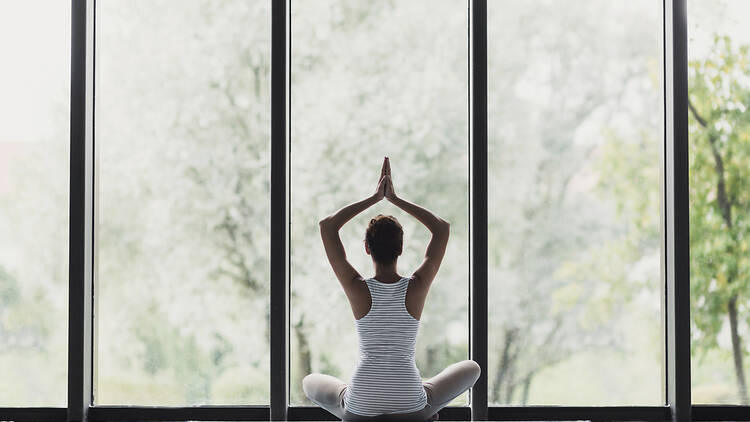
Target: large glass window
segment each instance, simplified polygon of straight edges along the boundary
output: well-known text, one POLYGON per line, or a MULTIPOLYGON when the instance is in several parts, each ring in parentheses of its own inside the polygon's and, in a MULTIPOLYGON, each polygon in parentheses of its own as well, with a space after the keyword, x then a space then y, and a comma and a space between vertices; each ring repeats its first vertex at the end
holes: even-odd
POLYGON ((96 5, 96 218, 95 400, 97 404, 187 405, 194 404, 269 404, 269 176, 270 98, 269 94, 270 16, 269 1, 100 1, 96 5))
MULTIPOLYGON (((649 0, 487 0, 488 118, 488 361, 486 366, 488 406, 657 406, 643 411, 662 411, 666 392, 664 174, 665 105, 664 100, 664 2, 649 0)), ((95 48, 94 125, 94 289, 93 329, 93 380, 95 405, 269 405, 270 351, 270 106, 271 0, 96 0, 96 31, 85 35, 95 48)), ((322 217, 374 193, 384 155, 390 157, 396 193, 452 222, 448 249, 423 311, 415 361, 424 380, 469 355, 469 251, 470 17, 468 0, 289 0, 289 59, 290 297, 288 314, 290 406, 313 405, 302 391, 302 377, 316 371, 349 381, 358 360, 357 335, 351 307, 326 258, 317 223, 322 217)), ((70 1, 30 0, 0 4, 0 332, 0 418, 13 407, 63 407, 67 405, 71 15, 70 1)), ((689 211, 690 229, 690 322, 690 333, 691 395, 694 404, 744 405, 729 412, 750 409, 750 277, 750 2, 743 0, 688 0, 689 211)), ((404 227, 404 245, 397 272, 408 277, 422 261, 431 234, 418 220, 384 200, 348 222, 340 232, 350 262, 365 278, 374 276, 374 265, 363 244, 368 220, 380 213, 394 215, 404 227)), ((469 405, 466 392, 449 405, 469 405)), ((126 408, 134 414, 152 409, 126 408)))
POLYGON ((489 0, 488 5, 488 89, 489 229, 488 404, 493 405, 654 405, 664 404, 664 376, 663 284, 660 277, 663 125, 662 3, 651 0, 631 1, 537 1, 489 0))
POLYGON ((690 240, 692 395, 694 403, 733 404, 749 404, 747 381, 750 358, 747 345, 749 339, 750 307, 750 114, 747 110, 750 104, 750 3, 743 0, 715 1, 708 2, 691 0, 688 4, 689 63, 688 70, 689 104, 690 240))
MULTIPOLYGON (((356 364, 358 341, 351 307, 326 258, 317 221, 348 204, 365 198, 375 192, 384 155, 390 158, 395 191, 405 199, 423 205, 451 223, 451 234, 444 260, 429 293, 421 319, 415 360, 424 380, 435 375, 451 363, 468 358, 468 270, 468 2, 445 0, 404 0, 388 2, 329 0, 325 1, 291 1, 291 314, 290 326, 291 404, 311 404, 302 392, 302 378, 310 372, 323 372, 348 383, 356 364)), ((340 231, 348 259, 364 278, 374 276, 374 266, 363 245, 368 221, 379 213, 395 216, 404 228, 404 250, 398 261, 398 273, 409 277, 422 261, 430 236, 429 231, 410 215, 384 200, 350 220, 340 231)), ((467 405, 468 394, 457 397, 450 405, 467 405)))
POLYGON ((67 402, 67 368, 69 147, 70 51, 70 4, 55 0, 0 3, 0 51, 3 59, 0 69, 0 205, 0 375, 0 406, 65 406, 67 402))

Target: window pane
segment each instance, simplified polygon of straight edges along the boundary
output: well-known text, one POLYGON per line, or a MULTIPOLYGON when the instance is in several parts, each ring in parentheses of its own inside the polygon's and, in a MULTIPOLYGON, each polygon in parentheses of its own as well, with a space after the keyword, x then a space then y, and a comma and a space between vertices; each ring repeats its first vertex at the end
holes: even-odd
POLYGON ((529 1, 493 0, 488 2, 489 238, 489 319, 488 400, 491 405, 654 405, 664 404, 664 336, 662 319, 661 238, 660 226, 663 130, 662 2, 652 1, 529 1))
POLYGON ((97 228, 96 331, 96 403, 101 404, 187 405, 196 404, 269 404, 269 131, 270 127, 269 72, 269 1, 121 1, 97 1, 96 78, 97 228))
POLYGON ((692 396, 695 403, 728 404, 748 404, 747 377, 750 358, 747 347, 750 297, 750 172, 750 94, 750 3, 742 0, 704 2, 691 0, 688 4, 689 65, 688 70, 689 109, 690 241, 692 396))
MULTIPOLYGON (((351 306, 327 259, 320 236, 318 220, 372 194, 377 186, 384 155, 390 158, 395 192, 406 200, 420 204, 451 223, 451 235, 440 270, 430 290, 421 318, 415 361, 423 379, 429 379, 450 364, 468 358, 468 75, 467 2, 444 0, 405 0, 389 2, 331 0, 292 2, 291 119, 291 348, 291 404, 312 405, 302 392, 302 378, 313 371, 330 375, 349 383, 358 357, 358 340, 351 306)), ((422 261, 431 235, 424 225, 385 199, 351 219, 339 232, 350 262, 364 278, 374 277, 374 265, 363 244, 368 221, 379 213, 396 216, 404 229, 403 251, 398 260, 398 274, 409 277, 422 261)), ((457 397, 450 405, 467 405, 468 393, 457 397)))
POLYGON ((4 2, 0 7, 0 50, 3 55, 3 64, 0 68, 0 192, 0 375, 0 407, 27 406, 67 406, 68 257, 70 40, 70 3, 54 0, 38 1, 4 2))

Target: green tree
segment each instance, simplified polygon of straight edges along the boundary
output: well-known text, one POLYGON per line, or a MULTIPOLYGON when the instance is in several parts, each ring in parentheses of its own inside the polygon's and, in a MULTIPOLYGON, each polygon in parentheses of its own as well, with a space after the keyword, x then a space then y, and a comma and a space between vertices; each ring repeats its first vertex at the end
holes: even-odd
MULTIPOLYGON (((750 115, 746 112, 750 101, 750 69, 748 61, 748 46, 733 47, 729 36, 715 36, 711 53, 706 57, 689 61, 689 166, 690 176, 691 334, 693 355, 705 355, 708 351, 719 348, 718 336, 728 321, 738 398, 743 404, 748 403, 744 364, 745 351, 742 329, 749 317, 742 318, 739 311, 748 305, 748 274, 750 270, 748 255, 748 219, 750 168, 750 115)), ((616 195, 619 210, 637 229, 626 240, 629 249, 638 244, 652 244, 659 236, 658 228, 648 208, 634 205, 651 203, 659 194, 658 177, 637 158, 659 154, 654 142, 627 142, 617 137, 610 139, 601 160, 602 178, 599 184, 616 195), (643 202, 644 196, 651 199, 643 202)), ((638 255, 629 253, 634 262, 638 255)))
POLYGON ((713 47, 707 57, 689 62, 689 99, 690 225, 692 345, 694 351, 704 353, 718 346, 717 338, 728 316, 738 397, 743 404, 748 404, 748 394, 743 361, 746 350, 742 338, 740 309, 746 309, 749 304, 750 259, 748 255, 748 232, 750 228, 750 116, 746 109, 750 106, 750 67, 747 45, 733 47, 730 37, 716 35, 713 47))

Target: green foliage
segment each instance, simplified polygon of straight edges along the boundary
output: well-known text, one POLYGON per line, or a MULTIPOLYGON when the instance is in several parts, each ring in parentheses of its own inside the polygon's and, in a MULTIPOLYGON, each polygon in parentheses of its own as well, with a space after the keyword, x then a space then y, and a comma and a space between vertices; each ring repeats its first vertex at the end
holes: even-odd
MULTIPOLYGON (((747 109, 750 105, 750 57, 747 45, 736 47, 728 36, 716 35, 710 55, 703 59, 689 62, 689 94, 692 107, 689 124, 690 198, 691 310, 693 350, 701 355, 718 346, 717 337, 723 326, 727 313, 727 304, 730 298, 737 297, 740 310, 749 306, 750 256, 748 249, 750 230, 750 116, 747 109)), ((745 321, 750 320, 750 313, 744 312, 745 321)))
MULTIPOLYGON (((689 61, 689 149, 691 328, 692 354, 699 363, 709 356, 711 361, 700 364, 716 368, 716 360, 732 362, 732 353, 744 355, 747 351, 742 340, 740 350, 728 351, 719 345, 720 333, 727 328, 729 299, 736 298, 744 324, 739 324, 739 339, 750 335, 744 329, 750 321, 750 314, 743 310, 749 306, 750 256, 748 249, 750 222, 750 128, 750 59, 748 46, 734 47, 729 37, 716 35, 709 56, 689 61)), ((661 171, 645 161, 661 155, 660 144, 642 135, 639 140, 626 140, 610 135, 602 153, 599 188, 612 193, 616 200, 618 213, 630 226, 619 256, 634 263, 640 248, 659 248, 661 215, 652 212, 661 199, 661 171)), ((713 374, 693 393, 724 402, 733 402, 737 399, 727 398, 725 383, 714 384, 713 374)), ((699 369, 696 377, 702 377, 699 369)))

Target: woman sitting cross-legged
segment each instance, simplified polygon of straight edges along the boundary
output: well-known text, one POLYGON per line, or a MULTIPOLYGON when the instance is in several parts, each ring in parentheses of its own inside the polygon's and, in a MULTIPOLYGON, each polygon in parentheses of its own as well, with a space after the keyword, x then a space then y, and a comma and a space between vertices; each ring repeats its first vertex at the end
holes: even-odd
POLYGON ((437 273, 446 249, 450 224, 424 208, 396 196, 391 179, 389 159, 385 157, 377 190, 370 197, 347 206, 320 221, 321 236, 328 259, 351 305, 359 338, 359 356, 355 370, 349 384, 333 376, 317 373, 307 375, 303 380, 303 390, 309 399, 343 420, 351 421, 366 420, 439 420, 438 411, 459 395, 474 385, 480 375, 480 366, 471 359, 452 364, 430 379, 423 381, 415 362, 416 339, 421 315, 430 286, 437 273), (426 226, 432 234, 423 262, 410 277, 400 276, 397 271, 397 260, 403 249, 403 231, 399 222, 392 216, 379 215, 372 219, 367 227, 364 245, 366 253, 372 256, 376 276, 364 279, 347 260, 338 230, 353 217, 384 198, 407 212, 426 226))

